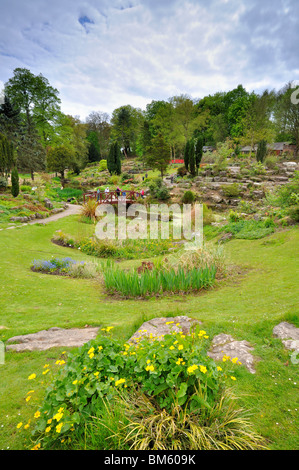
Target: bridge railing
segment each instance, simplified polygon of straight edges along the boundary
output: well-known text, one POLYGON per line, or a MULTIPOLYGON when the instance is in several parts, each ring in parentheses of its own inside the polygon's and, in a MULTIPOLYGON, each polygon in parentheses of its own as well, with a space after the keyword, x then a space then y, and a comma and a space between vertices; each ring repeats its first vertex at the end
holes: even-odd
POLYGON ((116 204, 120 201, 125 202, 135 202, 142 195, 138 192, 134 191, 114 191, 108 191, 110 192, 100 191, 98 194, 97 191, 86 193, 83 194, 83 200, 84 204, 88 199, 93 199, 97 200, 99 204, 116 204))

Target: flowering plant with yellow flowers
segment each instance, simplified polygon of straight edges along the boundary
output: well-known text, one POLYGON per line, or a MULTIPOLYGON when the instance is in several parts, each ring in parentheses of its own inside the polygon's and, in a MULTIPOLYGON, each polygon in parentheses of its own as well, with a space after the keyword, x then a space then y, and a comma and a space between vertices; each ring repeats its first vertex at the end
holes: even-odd
MULTIPOLYGON (((103 328, 99 338, 84 345, 76 351, 68 354, 63 360, 57 360, 56 364, 59 368, 48 387, 42 404, 36 409, 31 421, 34 427, 32 434, 35 439, 35 445, 40 443, 42 448, 52 448, 62 441, 68 442, 74 431, 81 432, 88 417, 97 415, 98 408, 103 401, 112 402, 119 393, 124 394, 137 389, 151 399, 154 399, 161 410, 171 411, 173 404, 184 407, 188 413, 203 413, 215 405, 225 386, 225 374, 222 367, 218 366, 207 354, 209 336, 198 324, 186 335, 177 323, 176 328, 168 334, 157 337, 140 332, 140 336, 125 344, 112 337, 113 327, 103 328)), ((30 374, 29 379, 33 382, 38 379, 37 374, 30 374)), ((49 368, 47 363, 47 373, 49 368)))

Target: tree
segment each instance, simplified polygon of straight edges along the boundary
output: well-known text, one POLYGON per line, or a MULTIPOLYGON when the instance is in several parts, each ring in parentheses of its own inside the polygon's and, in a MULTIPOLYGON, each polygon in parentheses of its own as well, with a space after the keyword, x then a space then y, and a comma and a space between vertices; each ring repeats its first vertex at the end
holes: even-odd
POLYGON ((273 108, 274 97, 274 93, 267 90, 265 90, 261 95, 251 94, 251 101, 249 106, 242 121, 243 132, 240 140, 243 145, 250 145, 252 151, 257 143, 264 140, 269 142, 273 141, 275 135, 273 122, 271 120, 271 116, 273 108))
POLYGON ((110 142, 111 131, 110 118, 108 114, 100 111, 92 111, 86 119, 87 127, 87 133, 92 132, 96 133, 99 144, 100 151, 101 155, 101 158, 107 158, 109 150, 110 142))
POLYGON ((95 131, 89 131, 87 137, 87 141, 89 142, 88 153, 88 158, 89 162, 97 162, 101 160, 101 155, 99 142, 98 135, 95 131))
POLYGON ((4 102, 0 106, 0 131, 7 136, 13 142, 18 132, 18 130, 21 121, 20 116, 20 109, 13 106, 10 100, 7 95, 4 95, 4 102))
POLYGON ((259 162, 263 163, 264 160, 266 156, 267 152, 267 144, 266 140, 259 141, 256 155, 256 160, 259 162))
POLYGON ((188 139, 185 145, 184 154, 184 161, 185 167, 188 171, 189 170, 190 154, 190 142, 188 139))
POLYGON ((139 109, 128 105, 116 109, 113 111, 111 120, 112 128, 111 134, 113 139, 117 141, 122 148, 122 152, 126 158, 131 154, 134 154, 136 151, 136 147, 137 137, 144 120, 143 112, 139 109))
POLYGON ((195 176, 196 172, 195 157, 195 146, 193 138, 190 142, 189 153, 189 169, 192 176, 195 176))
POLYGON ((61 176, 62 184, 64 186, 64 174, 65 170, 71 167, 75 158, 74 154, 70 148, 64 145, 59 146, 50 148, 47 154, 47 167, 49 171, 59 172, 61 176))
POLYGON ((58 96, 58 90, 51 86, 46 78, 41 74, 36 76, 29 70, 25 68, 15 68, 14 75, 5 85, 5 93, 8 97, 14 106, 20 109, 24 116, 29 135, 36 126, 41 137, 44 148, 48 144, 49 136, 52 132, 51 122, 59 109, 60 100, 58 96))
POLYGON ((197 171, 199 169, 203 154, 203 138, 204 137, 200 136, 196 139, 195 146, 195 163, 197 171))
POLYGON ((11 192, 13 196, 13 197, 17 197, 19 193, 19 178, 18 171, 16 167, 14 167, 11 174, 11 192))
POLYGON ((118 143, 116 142, 115 142, 111 144, 107 160, 107 168, 110 174, 113 175, 113 174, 120 175, 121 173, 121 155, 118 143))
POLYGON ((284 133, 290 135, 292 139, 295 144, 295 155, 297 156, 299 152, 299 105, 297 97, 299 91, 293 88, 292 83, 289 83, 277 93, 275 106, 274 109, 274 118, 278 133, 284 133))
POLYGON ((9 174, 15 162, 14 154, 14 150, 12 142, 8 140, 8 139, 5 135, 0 133, 0 175, 2 175, 7 177, 9 174))
POLYGON ((152 140, 150 149, 146 155, 146 161, 149 166, 154 169, 158 169, 161 174, 162 179, 169 164, 170 156, 170 149, 163 136, 161 133, 158 133, 152 140))

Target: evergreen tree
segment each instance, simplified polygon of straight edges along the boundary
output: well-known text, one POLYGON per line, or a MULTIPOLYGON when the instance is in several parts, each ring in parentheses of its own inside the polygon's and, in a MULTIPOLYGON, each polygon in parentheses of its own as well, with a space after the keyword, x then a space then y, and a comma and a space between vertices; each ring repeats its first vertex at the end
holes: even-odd
POLYGON ((17 197, 19 193, 19 178, 18 171, 16 167, 14 167, 11 174, 11 192, 14 197, 17 197))
POLYGON ((184 161, 185 167, 188 171, 189 170, 189 166, 190 152, 190 142, 191 141, 187 140, 184 151, 184 161))
POLYGON ((14 164, 14 153, 13 144, 8 139, 5 135, 0 133, 0 175, 5 175, 7 176, 10 172, 14 164))
POLYGON ((117 142, 111 144, 108 155, 107 162, 107 168, 110 174, 114 174, 119 175, 121 174, 121 153, 117 142))
POLYGON ((266 156, 267 150, 267 143, 265 140, 261 140, 258 144, 258 146, 256 156, 256 160, 259 162, 263 163, 264 160, 266 156))
POLYGON ((196 172, 195 157, 195 147, 193 139, 192 139, 189 144, 189 170, 192 176, 195 176, 196 172))
POLYGON ((204 138, 200 137, 198 138, 197 138, 195 146, 195 163, 197 172, 200 166, 200 163, 202 159, 203 151, 203 139, 204 138))
POLYGON ((169 164, 170 156, 170 147, 165 140, 162 134, 158 133, 152 140, 151 145, 146 155, 145 159, 147 164, 153 169, 159 169, 162 178, 169 164))

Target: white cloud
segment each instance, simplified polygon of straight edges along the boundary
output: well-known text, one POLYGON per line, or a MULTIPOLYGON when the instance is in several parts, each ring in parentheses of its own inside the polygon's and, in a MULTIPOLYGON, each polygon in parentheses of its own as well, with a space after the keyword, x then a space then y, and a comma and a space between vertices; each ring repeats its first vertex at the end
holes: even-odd
POLYGON ((78 0, 38 0, 2 0, 3 20, 0 26, 0 55, 1 65, 0 80, 5 83, 13 74, 14 67, 27 67, 35 74, 42 73, 60 93, 63 111, 84 118, 94 109, 112 113, 113 109, 125 104, 143 108, 153 99, 166 99, 177 94, 186 93, 197 98, 220 91, 228 91, 241 83, 248 89, 282 87, 286 81, 295 79, 298 55, 294 46, 299 35, 292 16, 298 11, 297 0, 289 0, 287 9, 285 0, 264 0, 260 2, 240 0, 162 0, 91 0, 87 2, 78 0))

